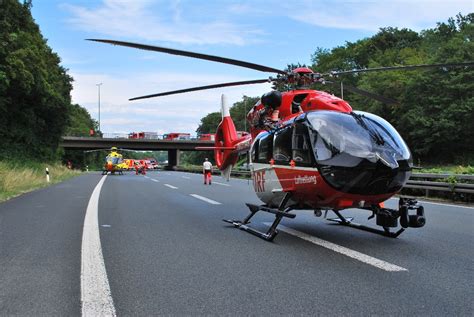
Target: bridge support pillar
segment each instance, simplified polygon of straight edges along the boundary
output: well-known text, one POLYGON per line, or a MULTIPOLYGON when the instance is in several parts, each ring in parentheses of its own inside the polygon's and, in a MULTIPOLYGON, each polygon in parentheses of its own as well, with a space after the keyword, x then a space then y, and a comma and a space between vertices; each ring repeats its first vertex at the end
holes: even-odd
POLYGON ((180 151, 176 149, 177 150, 168 150, 168 165, 166 166, 165 167, 166 170, 176 170, 178 165, 179 165, 180 151))

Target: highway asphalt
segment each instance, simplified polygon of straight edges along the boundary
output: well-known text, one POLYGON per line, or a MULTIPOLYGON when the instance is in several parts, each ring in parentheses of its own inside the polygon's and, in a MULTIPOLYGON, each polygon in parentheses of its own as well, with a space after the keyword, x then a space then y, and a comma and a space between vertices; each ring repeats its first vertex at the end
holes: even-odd
MULTIPOLYGON (((115 312, 119 315, 385 315, 473 316, 474 309, 474 208, 424 202, 427 224, 421 229, 409 228, 396 239, 388 238, 335 224, 313 215, 312 211, 296 211, 297 218, 283 220, 280 233, 273 242, 267 242, 222 222, 223 218, 243 219, 248 213, 245 202, 259 204, 250 181, 235 179, 226 182, 219 177, 214 177, 212 186, 203 186, 202 175, 154 170, 145 176, 129 173, 107 176, 101 188, 97 209, 101 248, 101 252, 115 312)), ((92 258, 85 256, 83 237, 88 230, 84 220, 92 193, 102 177, 99 173, 90 173, 53 186, 26 194, 0 204, 0 315, 81 315, 81 298, 85 298, 84 267, 92 258)), ((254 217, 252 225, 262 230, 274 219, 273 215, 261 212, 254 217)), ((349 210, 344 215, 355 216, 358 223, 375 225, 375 220, 367 221, 368 211, 349 210)), ((394 207, 398 201, 390 200, 387 204, 394 207)))

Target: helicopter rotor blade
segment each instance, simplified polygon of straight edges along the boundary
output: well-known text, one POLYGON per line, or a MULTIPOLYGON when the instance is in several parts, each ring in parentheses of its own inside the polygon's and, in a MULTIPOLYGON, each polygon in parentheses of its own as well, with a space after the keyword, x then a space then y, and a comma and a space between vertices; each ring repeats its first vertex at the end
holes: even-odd
POLYGON ((86 153, 97 152, 106 151, 110 152, 115 151, 122 151, 135 152, 136 150, 125 149, 119 148, 115 149, 109 148, 101 148, 103 149, 86 150, 82 152, 86 153))
POLYGON ((121 152, 119 151, 128 152, 137 152, 137 150, 126 149, 118 148, 117 151, 118 151, 121 152))
POLYGON ((324 74, 326 76, 336 76, 340 75, 356 73, 373 72, 378 71, 401 70, 409 70, 427 68, 443 68, 466 67, 470 67, 474 66, 474 62, 464 62, 460 63, 454 63, 432 64, 427 64, 411 65, 401 66, 379 67, 373 68, 359 69, 343 71, 334 71, 324 74))
POLYGON ((195 91, 226 87, 242 85, 257 84, 268 82, 270 82, 269 79, 257 79, 259 80, 254 80, 234 82, 225 83, 209 85, 178 90, 148 95, 136 97, 129 99, 130 101, 149 98, 183 93, 195 91))
POLYGON ((282 74, 286 74, 285 71, 270 67, 253 63, 212 55, 204 54, 193 52, 162 47, 128 42, 112 40, 102 39, 86 39, 86 40, 105 43, 122 46, 130 47, 145 50, 160 52, 175 55, 184 56, 211 61, 233 65, 252 69, 264 72, 268 72, 282 74))
POLYGON ((385 104, 392 105, 390 104, 396 105, 400 105, 400 103, 396 100, 380 95, 352 86, 348 85, 344 85, 344 89, 348 90, 348 91, 356 93, 361 95, 381 102, 385 104))
MULTIPOLYGON (((392 105, 390 104, 396 105, 400 105, 400 103, 396 100, 377 94, 349 85, 344 84, 342 89, 370 98, 381 102, 385 104, 392 105)), ((340 86, 340 82, 325 81, 327 82, 325 83, 329 83, 334 85, 335 86, 340 86)))

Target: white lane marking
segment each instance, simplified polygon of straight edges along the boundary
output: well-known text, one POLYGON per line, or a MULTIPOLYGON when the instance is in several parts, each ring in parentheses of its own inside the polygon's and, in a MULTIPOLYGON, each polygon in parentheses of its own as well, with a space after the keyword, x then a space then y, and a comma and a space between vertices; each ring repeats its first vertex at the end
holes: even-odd
POLYGON ((151 177, 151 181, 156 182, 161 182, 159 180, 153 179, 151 177))
MULTIPOLYGON (((419 203, 428 204, 430 204, 442 206, 455 207, 469 209, 474 209, 474 207, 460 205, 450 204, 442 203, 438 203, 422 200, 418 200, 419 203)), ((399 198, 395 197, 393 197, 388 200, 399 200, 399 198)))
POLYGON ((101 246, 98 221, 98 206, 101 189, 107 176, 105 174, 96 186, 91 196, 88 204, 84 221, 81 252, 81 294, 82 316, 115 316, 116 314, 105 267, 101 246))
POLYGON ((218 202, 207 198, 196 194, 191 194, 189 195, 193 197, 209 203, 211 204, 218 205, 222 204, 218 202))
POLYGON ((231 185, 218 182, 213 182, 213 184, 217 184, 217 185, 230 187, 231 185))
POLYGON ((173 174, 169 173, 165 173, 166 175, 171 176, 173 174))
POLYGON ((168 184, 165 184, 163 185, 173 189, 177 189, 179 188, 168 184))
POLYGON ((184 176, 181 177, 185 179, 190 179, 190 177, 184 176))
MULTIPOLYGON (((387 262, 353 250, 333 243, 310 235, 281 225, 279 225, 278 229, 289 234, 296 236, 304 240, 344 255, 375 267, 389 272, 408 271, 407 269, 387 262)), ((271 223, 263 223, 266 225, 271 225, 271 223)))

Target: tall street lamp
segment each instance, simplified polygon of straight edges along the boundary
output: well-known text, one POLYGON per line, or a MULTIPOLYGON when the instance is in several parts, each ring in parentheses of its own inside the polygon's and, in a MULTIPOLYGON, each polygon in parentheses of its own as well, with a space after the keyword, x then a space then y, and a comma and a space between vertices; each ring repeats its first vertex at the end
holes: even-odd
POLYGON ((103 83, 100 83, 95 85, 98 87, 98 127, 100 132, 101 132, 100 115, 100 88, 103 83))

